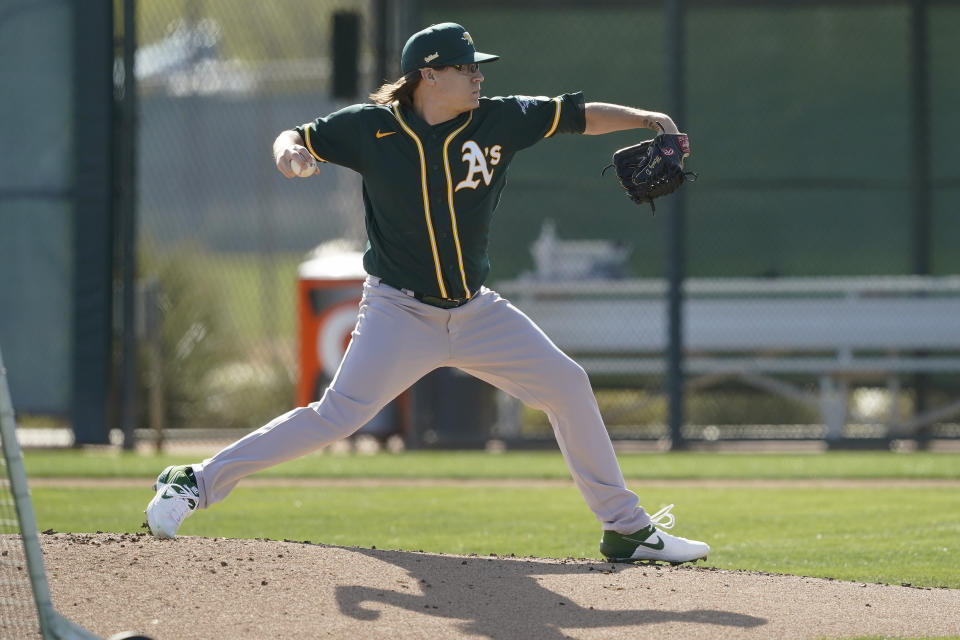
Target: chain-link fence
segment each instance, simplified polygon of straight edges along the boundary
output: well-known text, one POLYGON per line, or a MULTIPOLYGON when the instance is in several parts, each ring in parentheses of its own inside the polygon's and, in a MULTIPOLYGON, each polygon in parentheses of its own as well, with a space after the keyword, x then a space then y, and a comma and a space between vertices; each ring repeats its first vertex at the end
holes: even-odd
MULTIPOLYGON (((936 418, 928 411, 956 404, 958 378, 955 364, 929 376, 939 365, 923 361, 936 333, 952 334, 950 311, 924 330, 918 324, 939 313, 917 298, 956 301, 956 284, 942 279, 960 270, 950 239, 960 237, 959 221, 946 203, 957 191, 960 163, 949 159, 925 173, 926 165, 943 157, 945 141, 960 139, 960 130, 946 115, 960 96, 960 84, 942 65, 956 53, 959 9, 946 3, 835 3, 699 6, 688 11, 688 117, 699 143, 697 159, 707 178, 689 192, 688 274, 694 278, 751 277, 796 288, 797 278, 810 278, 803 291, 766 292, 752 284, 736 295, 745 313, 735 317, 751 351, 824 359, 809 372, 796 365, 776 377, 792 386, 774 388, 724 377, 690 397, 688 423, 713 427, 713 433, 743 433, 742 423, 814 423, 811 435, 834 431, 834 435, 877 437, 951 432, 957 416, 936 418), (939 276, 924 283, 894 285, 876 278, 913 274, 939 276), (792 328, 777 345, 762 340, 772 321, 792 328), (766 300, 793 311, 790 318, 778 319, 764 313, 766 300), (885 355, 896 355, 898 362, 879 362, 885 355), (908 366, 905 361, 918 354, 921 359, 908 366)), ((957 342, 946 339, 939 354, 955 360, 957 342)), ((771 368, 758 365, 750 372, 770 376, 771 368)))
MULTIPOLYGON (((287 181, 273 168, 271 144, 278 133, 360 99, 331 96, 333 25, 337 15, 347 13, 359 19, 358 88, 367 89, 373 84, 373 25, 367 4, 286 0, 280 3, 210 1, 137 3, 136 76, 139 102, 137 203, 140 276, 158 293, 160 338, 142 361, 146 388, 162 384, 162 394, 153 394, 153 403, 162 402, 163 415, 153 414, 153 422, 175 427, 208 428, 220 427, 251 428, 290 408, 297 369, 295 296, 298 266, 312 248, 334 238, 357 244, 364 242, 358 176, 344 169, 331 168, 310 181, 287 181)), ((146 395, 140 404, 146 414, 152 406, 146 395)))
MULTIPOLYGON (((922 302, 956 306, 959 263, 952 247, 960 227, 948 204, 957 193, 960 164, 946 154, 947 141, 960 139, 956 122, 948 122, 949 106, 960 98, 960 84, 947 70, 960 11, 949 3, 684 3, 682 65, 672 63, 663 3, 609 3, 530 10, 499 3, 454 10, 431 4, 424 22, 451 18, 471 26, 477 44, 504 57, 485 74, 489 93, 548 93, 583 89, 589 99, 670 111, 663 70, 683 69, 685 121, 677 123, 694 141, 690 165, 702 178, 687 189, 684 266, 686 274, 684 436, 693 438, 754 437, 890 436, 955 433, 958 351, 949 310, 934 311, 933 326, 921 328, 916 320, 928 311, 922 302), (891 279, 912 274, 933 275, 929 280, 891 279), (932 343, 943 360, 930 363, 932 343), (927 175, 917 168, 938 158, 927 175)), ((636 141, 636 131, 588 140, 566 139, 539 146, 514 165, 511 186, 498 212, 492 240, 493 275, 511 279, 526 268, 534 272, 523 282, 501 283, 501 289, 527 296, 526 306, 558 339, 579 352, 599 385, 598 395, 612 434, 635 437, 667 435, 663 351, 667 347, 664 303, 668 255, 664 217, 642 218, 607 183, 591 178, 616 146, 636 141), (598 266, 629 252, 618 271, 624 280, 578 286, 568 273, 544 273, 526 247, 547 244, 568 266, 591 250, 598 266), (581 292, 563 306, 549 306, 562 289, 581 292), (542 230, 543 217, 555 223, 542 230)))
MULTIPOLYGON (((686 435, 691 438, 824 436, 909 435, 922 425, 934 436, 954 430, 960 353, 955 334, 960 225, 952 204, 960 197, 960 166, 951 151, 960 134, 952 107, 960 102, 960 84, 950 62, 957 58, 960 7, 946 2, 767 3, 690 2, 684 14, 683 83, 687 97, 680 129, 690 133, 699 181, 686 187, 686 435), (927 308, 934 317, 920 340, 909 328, 927 308), (919 424, 916 415, 939 409, 939 413, 919 424)), ((355 101, 396 72, 396 56, 407 34, 427 24, 451 20, 467 26, 480 50, 498 53, 502 60, 484 67, 484 95, 552 95, 583 89, 587 99, 668 111, 666 17, 661 2, 486 4, 411 3, 172 1, 137 3, 138 207, 141 279, 157 281, 162 317, 157 357, 145 358, 145 388, 162 384, 163 420, 170 427, 253 427, 291 407, 298 370, 296 313, 297 269, 310 249, 332 240, 360 246, 364 242, 359 176, 331 166, 309 181, 285 181, 273 167, 269 146, 278 132, 355 101), (333 15, 346 10, 360 17, 357 97, 331 98, 333 15)), ((667 399, 664 387, 666 215, 636 209, 600 171, 616 148, 636 142, 642 131, 601 136, 561 136, 526 151, 514 164, 491 230, 491 283, 524 307, 591 372, 609 429, 616 438, 666 437, 667 399)), ((503 404, 497 435, 533 439, 549 435, 546 419, 503 404)))

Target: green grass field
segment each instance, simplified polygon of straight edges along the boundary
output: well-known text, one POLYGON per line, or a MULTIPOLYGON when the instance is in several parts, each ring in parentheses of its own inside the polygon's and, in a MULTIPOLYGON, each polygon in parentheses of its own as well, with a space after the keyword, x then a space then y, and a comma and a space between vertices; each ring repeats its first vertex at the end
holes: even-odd
MULTIPOLYGON (((937 453, 836 452, 827 454, 718 454, 710 453, 622 454, 618 456, 624 477, 637 480, 678 479, 960 479, 960 455, 937 453)), ((322 453, 308 455, 261 472, 257 477, 296 478, 341 478, 364 477, 387 478, 523 478, 569 479, 568 469, 557 451, 511 452, 495 454, 477 451, 412 451, 401 455, 381 454, 373 456, 322 453)), ((25 452, 25 462, 30 477, 143 477, 150 482, 165 465, 196 461, 197 456, 169 455, 149 456, 88 448, 84 450, 35 450, 25 452)))
MULTIPOLYGON (((955 561, 960 528, 960 456, 949 454, 834 453, 821 455, 688 454, 620 455, 627 482, 651 511, 674 502, 678 535, 705 540, 712 545, 708 566, 918 586, 960 588, 960 569, 955 561)), ((301 540, 331 544, 466 554, 598 558, 599 527, 571 483, 536 481, 569 479, 559 453, 414 452, 371 456, 316 454, 278 466, 256 477, 276 479, 271 484, 241 483, 229 499, 185 521, 182 535, 301 540), (321 482, 340 478, 359 482, 321 482)), ((140 529, 153 477, 167 463, 189 461, 179 458, 87 451, 25 452, 39 527, 64 532, 133 532, 140 529), (68 478, 129 478, 132 482, 105 482, 101 488, 87 481, 71 487, 68 478)))

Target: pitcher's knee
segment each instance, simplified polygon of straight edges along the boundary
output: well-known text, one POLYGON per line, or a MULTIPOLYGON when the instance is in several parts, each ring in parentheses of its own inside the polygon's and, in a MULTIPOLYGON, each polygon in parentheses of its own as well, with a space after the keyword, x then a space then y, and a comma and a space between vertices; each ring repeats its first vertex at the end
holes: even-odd
POLYGON ((319 402, 311 403, 306 409, 315 412, 325 426, 326 431, 343 438, 351 435, 375 416, 379 411, 381 406, 368 402, 364 402, 350 397, 338 392, 332 388, 328 388, 319 402))
POLYGON ((581 365, 569 358, 565 358, 564 360, 557 362, 551 374, 555 381, 556 390, 561 393, 574 395, 586 392, 592 393, 591 383, 588 375, 581 365))

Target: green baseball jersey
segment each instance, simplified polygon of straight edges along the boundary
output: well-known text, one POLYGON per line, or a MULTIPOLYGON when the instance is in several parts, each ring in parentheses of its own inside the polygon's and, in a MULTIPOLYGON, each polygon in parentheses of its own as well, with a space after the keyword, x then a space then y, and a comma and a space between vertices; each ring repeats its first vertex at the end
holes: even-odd
POLYGON ((507 168, 517 152, 558 133, 582 133, 585 128, 584 96, 580 92, 552 98, 517 96, 480 99, 478 108, 431 127, 410 109, 396 103, 389 105, 364 104, 351 106, 296 128, 316 160, 345 166, 362 174, 366 228, 369 244, 364 256, 364 270, 394 286, 445 298, 468 298, 482 286, 489 272, 488 241, 490 223, 506 181, 507 168))

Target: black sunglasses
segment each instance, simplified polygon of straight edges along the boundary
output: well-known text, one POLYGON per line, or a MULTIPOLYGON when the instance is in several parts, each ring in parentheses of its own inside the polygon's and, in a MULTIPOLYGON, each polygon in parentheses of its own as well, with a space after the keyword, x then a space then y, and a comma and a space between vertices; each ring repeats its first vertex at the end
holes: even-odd
POLYGON ((472 75, 479 71, 479 63, 469 63, 465 64, 458 64, 437 66, 432 68, 439 70, 448 67, 454 68, 456 70, 461 73, 472 75))

